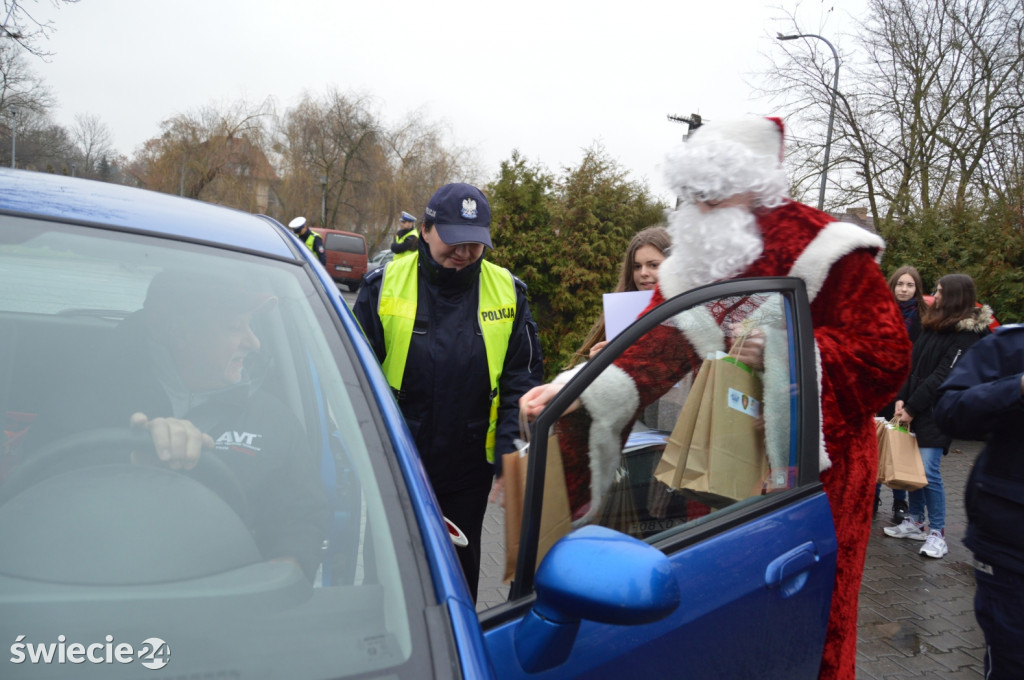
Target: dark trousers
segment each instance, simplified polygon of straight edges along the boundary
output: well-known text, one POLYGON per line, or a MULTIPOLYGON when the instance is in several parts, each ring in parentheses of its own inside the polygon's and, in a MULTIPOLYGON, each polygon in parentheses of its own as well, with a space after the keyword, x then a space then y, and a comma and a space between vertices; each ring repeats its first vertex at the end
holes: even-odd
POLYGON ((1024 677, 1024 592, 1024 575, 1003 569, 987 568, 975 570, 976 583, 975 614, 984 635, 986 645, 985 666, 985 680, 1019 680, 1024 677))
POLYGON ((486 483, 437 496, 443 515, 461 529, 468 539, 468 546, 455 548, 474 603, 476 603, 480 570, 481 554, 482 527, 492 482, 489 479, 486 483))

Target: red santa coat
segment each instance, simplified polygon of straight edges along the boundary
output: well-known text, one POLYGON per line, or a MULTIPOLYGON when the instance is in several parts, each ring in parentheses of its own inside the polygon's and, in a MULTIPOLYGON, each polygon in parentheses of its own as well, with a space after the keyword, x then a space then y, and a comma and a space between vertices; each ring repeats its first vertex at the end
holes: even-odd
MULTIPOLYGON (((877 470, 877 446, 873 416, 893 398, 909 371, 910 343, 902 317, 875 259, 885 245, 880 237, 852 224, 836 222, 829 215, 799 203, 790 202, 757 217, 764 243, 763 253, 739 278, 790 275, 804 279, 810 300, 818 362, 822 431, 821 478, 830 503, 838 541, 837 570, 820 678, 855 678, 856 627, 859 589, 868 540, 877 470)), ((619 463, 620 446, 640 411, 700 364, 701 358, 711 351, 726 349, 720 324, 748 311, 713 308, 692 310, 651 331, 627 351, 580 396, 587 413, 586 434, 593 514, 619 463)), ((569 441, 583 423, 568 420, 561 443, 567 466, 587 456, 575 454, 582 446, 569 441)), ((651 307, 685 290, 663 268, 651 307)), ((769 421, 769 378, 765 376, 765 421, 769 421)))

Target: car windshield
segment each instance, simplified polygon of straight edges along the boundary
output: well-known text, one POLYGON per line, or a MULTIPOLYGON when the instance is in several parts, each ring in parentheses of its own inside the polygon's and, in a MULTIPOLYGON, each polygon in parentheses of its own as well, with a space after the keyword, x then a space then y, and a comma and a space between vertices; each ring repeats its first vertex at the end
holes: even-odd
POLYGON ((48 658, 80 657, 63 668, 75 677, 138 676, 140 664, 182 677, 313 678, 386 673, 391 677, 417 677, 416 658, 429 656, 421 610, 425 596, 403 509, 409 505, 395 479, 354 353, 306 270, 295 263, 123 232, 0 215, 0 415, 5 419, 0 444, 0 631, 21 663, 4 669, 28 673, 48 658))

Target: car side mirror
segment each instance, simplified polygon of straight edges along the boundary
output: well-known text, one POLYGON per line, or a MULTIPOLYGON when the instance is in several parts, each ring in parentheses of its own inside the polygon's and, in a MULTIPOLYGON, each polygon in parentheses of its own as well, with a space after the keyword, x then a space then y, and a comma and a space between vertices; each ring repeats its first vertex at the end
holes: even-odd
POLYGON ((561 664, 569 657, 581 620, 622 625, 638 625, 662 620, 677 608, 681 599, 680 590, 667 556, 659 550, 640 540, 602 526, 586 526, 569 534, 555 544, 540 564, 535 579, 536 603, 519 624, 515 634, 515 651, 525 672, 536 673, 561 664))

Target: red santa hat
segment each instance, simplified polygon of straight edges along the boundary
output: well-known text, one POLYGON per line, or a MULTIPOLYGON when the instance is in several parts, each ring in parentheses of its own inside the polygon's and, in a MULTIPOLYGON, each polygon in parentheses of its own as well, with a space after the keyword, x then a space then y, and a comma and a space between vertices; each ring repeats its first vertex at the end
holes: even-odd
POLYGON ((784 125, 780 118, 746 117, 746 118, 708 123, 692 133, 683 145, 670 154, 666 167, 666 177, 672 187, 682 196, 690 201, 711 200, 722 200, 741 193, 752 192, 756 195, 758 204, 765 207, 774 207, 787 197, 788 182, 782 168, 784 145, 784 125))

